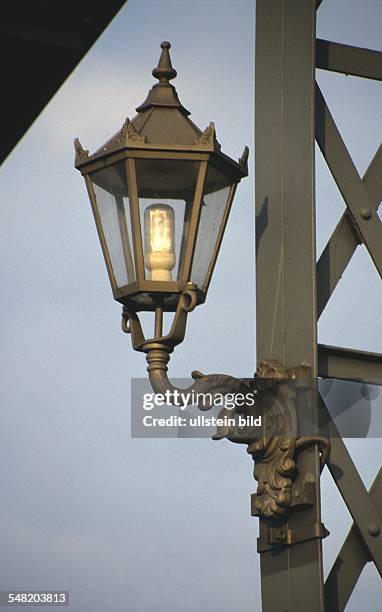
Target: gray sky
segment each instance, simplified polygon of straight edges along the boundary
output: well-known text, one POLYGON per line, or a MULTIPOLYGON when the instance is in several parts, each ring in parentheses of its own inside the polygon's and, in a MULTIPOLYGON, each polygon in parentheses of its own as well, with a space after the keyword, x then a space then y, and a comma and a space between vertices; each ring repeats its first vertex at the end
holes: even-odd
MULTIPOLYGON (((0 448, 2 490, 0 584, 1 589, 70 589, 73 612, 135 611, 150 612, 260 610, 259 564, 256 552, 257 520, 250 518, 250 493, 255 490, 251 461, 243 447, 201 439, 157 440, 129 438, 129 380, 145 374, 145 358, 131 349, 130 339, 120 332, 120 306, 113 301, 83 181, 73 166, 73 138, 79 136, 84 147, 93 150, 111 136, 144 99, 153 82, 151 71, 158 61, 161 40, 171 40, 178 95, 202 129, 213 119, 223 150, 236 159, 248 143, 253 163, 254 61, 255 1, 130 0, 1 167, 1 214, 0 273, 3 288, 1 306, 3 360, 0 376, 2 442, 0 448)), ((194 369, 249 377, 255 369, 254 280, 254 173, 240 185, 206 304, 190 314, 186 339, 171 358, 170 373, 182 378, 194 369), (231 296, 239 291, 240 303, 231 296)), ((382 352, 381 283, 366 252, 360 246, 319 324, 320 341, 382 352)), ((381 140, 382 96, 380 83, 321 72, 318 80, 361 175, 365 171, 381 140)), ((376 49, 380 48, 381 1, 324 0, 318 14, 319 37, 376 49)), ((317 165, 318 254, 322 250, 345 207, 318 152, 317 165)), ((323 519, 332 534, 324 543, 326 571, 335 558, 351 520, 328 475, 323 474, 323 519)), ((371 565, 364 572, 348 610, 356 612, 367 602, 368 612, 381 610, 382 588, 371 565)), ((348 442, 366 483, 370 484, 382 459, 380 439, 348 442)))

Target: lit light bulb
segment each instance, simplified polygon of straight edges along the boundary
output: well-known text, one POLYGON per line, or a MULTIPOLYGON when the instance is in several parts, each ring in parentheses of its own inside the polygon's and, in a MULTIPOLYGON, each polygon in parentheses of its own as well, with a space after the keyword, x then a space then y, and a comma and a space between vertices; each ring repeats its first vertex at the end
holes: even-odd
POLYGON ((173 208, 165 204, 152 204, 146 208, 144 215, 145 235, 145 257, 146 267, 150 272, 150 279, 156 281, 172 281, 172 276, 171 271, 174 267, 176 262, 175 255, 174 241, 175 237, 175 214, 173 208))

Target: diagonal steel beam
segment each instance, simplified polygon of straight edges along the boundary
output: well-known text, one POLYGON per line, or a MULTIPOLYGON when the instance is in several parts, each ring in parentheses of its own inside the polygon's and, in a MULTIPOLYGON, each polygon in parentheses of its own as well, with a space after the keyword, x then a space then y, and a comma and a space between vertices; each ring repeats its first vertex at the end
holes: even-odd
POLYGON ((316 67, 323 69, 356 76, 378 80, 382 80, 382 52, 373 50, 341 44, 326 40, 316 39, 316 67))
POLYGON ((316 83, 316 138, 319 146, 346 204, 362 240, 367 248, 378 271, 382 278, 382 252, 381 246, 382 230, 380 220, 373 207, 368 193, 356 169, 349 153, 339 132, 318 85, 316 83))
POLYGON ((336 287, 351 259, 357 247, 361 241, 356 231, 351 217, 347 211, 342 216, 333 233, 329 241, 321 255, 317 264, 317 317, 319 319, 336 287))
POLYGON ((324 400, 320 396, 320 411, 327 424, 327 430, 326 435, 331 439, 331 451, 327 466, 346 505, 355 523, 363 542, 367 549, 378 571, 382 578, 382 517, 369 495, 346 446, 330 416, 324 400))
MULTIPOLYGON (((325 584, 325 600, 327 610, 331 612, 343 612, 347 604, 364 567, 371 559, 355 523, 354 522, 332 568, 325 584)), ((380 469, 369 492, 370 498, 378 511, 382 516, 382 467, 380 469)))
POLYGON ((364 186, 368 193, 373 207, 377 211, 382 198, 382 144, 381 144, 375 154, 367 169, 363 178, 364 186))
MULTIPOLYGON (((347 210, 343 215, 318 261, 317 268, 317 314, 319 318, 323 311, 357 247, 362 242, 350 214, 347 210)), ((373 211, 377 211, 382 198, 382 143, 376 153, 363 177, 362 181, 369 196, 373 211)))
POLYGON ((380 248, 382 236, 382 226, 367 190, 357 171, 319 88, 316 83, 316 139, 331 172, 348 208, 348 213, 351 217, 352 221, 361 240, 365 245, 381 277, 382 277, 382 249, 380 248))

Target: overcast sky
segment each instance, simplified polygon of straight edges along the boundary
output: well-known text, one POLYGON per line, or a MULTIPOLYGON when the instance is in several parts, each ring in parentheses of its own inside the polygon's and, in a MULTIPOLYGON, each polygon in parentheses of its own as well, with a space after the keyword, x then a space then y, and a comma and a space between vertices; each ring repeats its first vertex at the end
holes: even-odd
MULTIPOLYGON (((192 111, 192 120, 203 129, 213 120, 224 152, 237 159, 246 143, 251 149, 250 177, 240 185, 206 304, 190 314, 186 339, 171 358, 170 375, 184 377, 194 369, 250 377, 255 369, 254 212, 253 146, 255 1, 129 0, 1 167, 1 216, 0 269, 2 290, 1 447, 0 589, 70 589, 72 612, 157 612, 260 610, 259 562, 256 553, 257 521, 250 517, 250 493, 255 490, 251 461, 243 448, 224 442, 191 439, 171 440, 131 439, 129 417, 130 379, 145 374, 145 358, 132 350, 129 338, 120 331, 120 305, 113 301, 83 180, 74 167, 73 140, 77 135, 92 152, 120 128, 126 116, 132 117, 153 83, 151 71, 158 61, 161 40, 171 40, 173 65, 179 71, 176 86, 182 103, 192 111)), ((382 352, 381 284, 367 252, 360 246, 318 325, 320 342, 382 352)), ((361 176, 381 142, 382 96, 381 83, 322 72, 317 77, 361 176)), ((324 0, 318 12, 318 37, 381 50, 382 2, 375 0, 324 0)), ((317 249, 320 254, 345 207, 318 151, 317 158, 317 249)), ((326 573, 329 569, 352 522, 329 476, 323 473, 323 520, 332 534, 324 543, 326 573)), ((377 612, 381 610, 382 590, 374 566, 367 566, 347 610, 377 612)), ((374 439, 348 442, 366 483, 370 485, 381 461, 381 441, 374 439)))

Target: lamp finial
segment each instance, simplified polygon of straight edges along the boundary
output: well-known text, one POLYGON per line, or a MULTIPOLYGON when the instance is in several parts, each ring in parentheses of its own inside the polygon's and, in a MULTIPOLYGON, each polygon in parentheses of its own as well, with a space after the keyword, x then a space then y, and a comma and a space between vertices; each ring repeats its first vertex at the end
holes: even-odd
POLYGON ((136 109, 138 113, 145 111, 153 107, 170 108, 177 108, 182 115, 187 116, 191 113, 180 103, 175 87, 169 82, 177 76, 177 72, 172 65, 169 50, 171 47, 171 43, 167 41, 163 41, 160 46, 162 50, 160 58, 157 67, 153 69, 152 74, 159 82, 155 83, 151 89, 145 101, 139 106, 136 109))
POLYGON ((163 41, 161 44, 162 52, 157 67, 152 70, 152 75, 160 81, 160 83, 167 83, 173 79, 177 76, 177 72, 172 66, 169 50, 171 47, 171 43, 167 41, 163 41))

